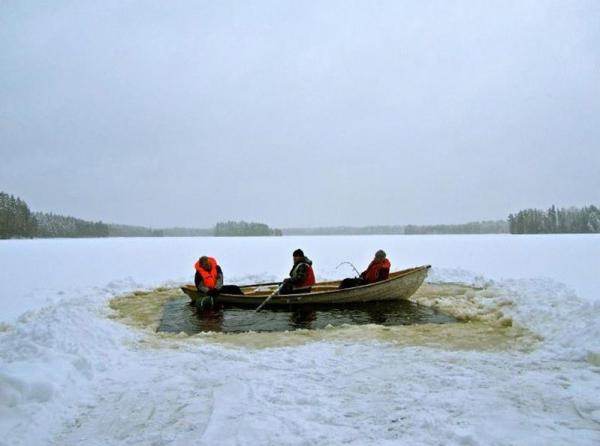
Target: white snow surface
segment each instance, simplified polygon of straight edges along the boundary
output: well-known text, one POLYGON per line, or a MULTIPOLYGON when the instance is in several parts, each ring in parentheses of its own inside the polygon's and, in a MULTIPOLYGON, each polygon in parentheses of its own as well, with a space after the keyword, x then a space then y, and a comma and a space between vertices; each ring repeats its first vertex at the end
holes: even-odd
MULTIPOLYGON (((353 444, 468 445, 600 445, 600 235, 556 235, 532 236, 488 235, 484 236, 366 236, 238 238, 166 238, 0 241, 0 445, 279 445, 353 444), (335 267, 347 259, 363 269, 378 248, 386 250, 395 270, 427 263, 433 265, 428 282, 463 282, 496 290, 492 297, 474 295, 471 310, 495 309, 540 339, 533 348, 463 349, 424 343, 409 345, 374 338, 365 334, 382 327, 345 327, 335 339, 306 336, 302 331, 286 334, 301 340, 291 345, 248 348, 247 343, 219 342, 206 336, 160 336, 149 330, 134 328, 110 317, 109 299, 134 290, 177 285, 192 279, 193 263, 202 254, 214 255, 223 267, 227 284, 277 280, 288 273, 293 249, 300 247, 314 262, 319 279, 330 279, 353 275, 348 266, 335 267), (344 340, 344 330, 354 333, 344 340)), ((230 339, 258 336, 250 332, 230 339)), ((440 308, 455 303, 439 301, 440 308)))

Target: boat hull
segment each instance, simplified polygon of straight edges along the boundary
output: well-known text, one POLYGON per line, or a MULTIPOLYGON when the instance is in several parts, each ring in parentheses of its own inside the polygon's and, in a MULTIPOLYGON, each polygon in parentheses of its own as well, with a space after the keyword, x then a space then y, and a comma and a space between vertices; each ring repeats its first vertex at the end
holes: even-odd
MULTIPOLYGON (((277 295, 271 298, 266 306, 273 307, 279 307, 309 305, 338 305, 358 303, 408 299, 421 286, 427 275, 430 265, 426 265, 392 273, 387 280, 371 284, 345 289, 338 289, 340 281, 322 282, 315 284, 310 293, 286 295, 277 295)), ((276 288, 278 284, 254 284, 241 287, 245 295, 220 294, 217 299, 218 303, 223 305, 256 307, 262 303, 276 288)), ((194 301, 199 297, 203 296, 192 283, 181 287, 182 291, 194 301)))

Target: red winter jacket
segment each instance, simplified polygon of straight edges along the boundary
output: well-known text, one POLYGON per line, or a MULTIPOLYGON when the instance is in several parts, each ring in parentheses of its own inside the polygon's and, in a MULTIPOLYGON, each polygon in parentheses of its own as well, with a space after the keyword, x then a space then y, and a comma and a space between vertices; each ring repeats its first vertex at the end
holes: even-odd
POLYGON ((373 283, 385 280, 389 278, 389 274, 391 266, 390 260, 386 259, 381 260, 373 260, 369 265, 366 271, 365 271, 360 275, 365 281, 367 283, 373 283))

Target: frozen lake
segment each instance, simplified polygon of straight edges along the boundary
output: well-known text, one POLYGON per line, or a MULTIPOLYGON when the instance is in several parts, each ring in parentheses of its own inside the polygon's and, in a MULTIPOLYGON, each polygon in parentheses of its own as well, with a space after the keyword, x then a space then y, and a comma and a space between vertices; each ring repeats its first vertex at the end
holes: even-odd
POLYGON ((600 441, 600 235, 487 236, 459 236, 365 236, 249 238, 187 238, 0 241, 0 445, 235 444, 553 444, 590 445, 600 441), (222 266, 228 284, 279 280, 289 272, 292 251, 300 247, 313 260, 319 280, 353 276, 351 269, 338 263, 349 260, 362 270, 380 247, 387 252, 394 270, 425 264, 434 266, 427 282, 446 284, 443 292, 426 290, 412 302, 462 321, 458 324, 425 324, 390 327, 374 318, 361 325, 345 323, 335 327, 309 326, 288 333, 184 334, 156 333, 160 321, 150 312, 123 319, 109 304, 114 298, 138 290, 175 287, 193 279, 193 262, 202 254, 214 255, 222 266), (453 288, 454 281, 475 285, 482 290, 466 291, 453 288))

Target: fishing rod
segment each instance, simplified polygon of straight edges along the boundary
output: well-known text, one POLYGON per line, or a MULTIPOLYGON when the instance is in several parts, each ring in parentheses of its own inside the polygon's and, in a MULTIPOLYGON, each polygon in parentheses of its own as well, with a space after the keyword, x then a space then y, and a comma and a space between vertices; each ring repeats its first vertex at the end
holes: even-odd
POLYGON ((337 270, 341 265, 346 264, 348 264, 353 268, 356 273, 357 277, 360 277, 360 273, 352 263, 348 261, 343 261, 345 262, 341 262, 336 268, 337 270))

